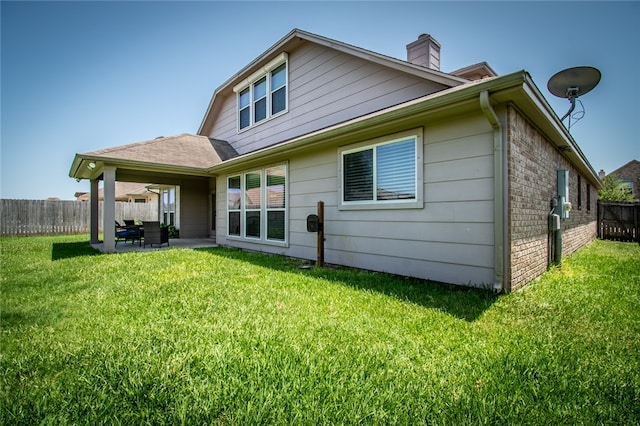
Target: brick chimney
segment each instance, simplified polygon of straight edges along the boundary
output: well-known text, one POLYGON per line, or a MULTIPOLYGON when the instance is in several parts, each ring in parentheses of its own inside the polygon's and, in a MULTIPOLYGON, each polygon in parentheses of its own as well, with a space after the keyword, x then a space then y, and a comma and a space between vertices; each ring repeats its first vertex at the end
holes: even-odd
POLYGON ((414 64, 439 71, 440 69, 440 44, 432 37, 428 34, 421 34, 416 41, 412 42, 406 46, 407 52, 407 61, 414 64))

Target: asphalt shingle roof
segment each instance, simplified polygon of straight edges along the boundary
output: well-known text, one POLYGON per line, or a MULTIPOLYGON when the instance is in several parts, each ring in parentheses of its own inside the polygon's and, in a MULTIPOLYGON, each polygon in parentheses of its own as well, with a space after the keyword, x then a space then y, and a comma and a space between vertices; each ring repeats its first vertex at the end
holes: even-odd
POLYGON ((168 137, 159 137, 151 140, 113 147, 86 153, 85 155, 90 156, 167 165, 173 166, 201 168, 205 169, 239 155, 226 141, 211 139, 207 137, 189 134, 181 134, 168 137))

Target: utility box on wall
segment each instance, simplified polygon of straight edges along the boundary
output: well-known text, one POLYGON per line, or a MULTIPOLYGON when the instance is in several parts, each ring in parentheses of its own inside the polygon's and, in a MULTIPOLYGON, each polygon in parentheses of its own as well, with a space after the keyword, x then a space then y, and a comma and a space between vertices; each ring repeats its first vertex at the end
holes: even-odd
POLYGON ((556 212, 562 219, 569 219, 569 212, 571 209, 571 204, 569 201, 569 171, 564 169, 559 169, 557 172, 558 198, 558 204, 556 212))

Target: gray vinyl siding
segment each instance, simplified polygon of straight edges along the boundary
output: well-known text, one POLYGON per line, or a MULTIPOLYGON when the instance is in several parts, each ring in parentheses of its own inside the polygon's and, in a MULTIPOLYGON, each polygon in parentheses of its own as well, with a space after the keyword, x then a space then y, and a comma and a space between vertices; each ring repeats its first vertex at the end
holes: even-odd
POLYGON ((226 93, 220 93, 216 102, 222 103, 209 137, 228 141, 241 154, 254 151, 328 126, 443 89, 442 85, 434 83, 322 46, 306 42, 289 54, 288 87, 288 111, 285 113, 238 133, 237 126, 236 95, 230 90, 226 93))
MULTIPOLYGON (((289 220, 288 247, 276 247, 225 239, 221 229, 227 225, 219 222, 219 243, 312 260, 316 258, 316 234, 306 232, 306 216, 316 212, 317 201, 325 202, 325 262, 458 284, 486 285, 494 280, 493 212, 493 139, 492 132, 485 119, 479 115, 461 117, 454 121, 424 124, 424 207, 416 209, 366 210, 339 210, 338 205, 338 150, 334 147, 289 158, 289 220)), ((224 196, 220 192, 219 206, 225 213, 224 196)), ((218 180, 218 186, 226 184, 224 177, 218 180)))

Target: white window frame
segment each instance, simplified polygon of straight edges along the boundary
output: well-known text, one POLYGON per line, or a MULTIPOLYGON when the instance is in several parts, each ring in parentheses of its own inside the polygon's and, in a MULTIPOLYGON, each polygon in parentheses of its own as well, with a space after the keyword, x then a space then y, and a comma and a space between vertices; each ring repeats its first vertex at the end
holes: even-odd
POLYGON ((281 246, 288 246, 288 234, 289 228, 288 224, 289 196, 289 188, 288 163, 279 163, 259 168, 245 171, 241 173, 231 174, 226 176, 227 196, 226 221, 227 225, 227 230, 226 235, 228 239, 236 240, 281 246), (269 207, 268 202, 267 181, 267 171, 279 167, 283 167, 285 180, 284 207, 269 207), (251 209, 247 208, 246 195, 246 175, 260 172, 260 209, 251 209), (284 240, 268 239, 268 212, 281 211, 284 213, 284 240), (228 184, 230 179, 240 177, 240 205, 239 209, 229 209, 229 193, 228 184), (251 236, 247 236, 246 217, 247 211, 255 211, 260 212, 260 237, 251 236), (240 212, 240 235, 230 234, 229 217, 230 212, 240 212))
POLYGON ((339 148, 338 151, 338 181, 339 185, 338 189, 339 199, 338 210, 367 210, 390 209, 415 209, 424 207, 423 198, 424 185, 423 180, 423 170, 424 166, 423 155, 423 128, 418 128, 386 136, 339 148), (345 155, 371 149, 375 150, 378 146, 386 145, 409 139, 414 138, 415 148, 415 199, 376 200, 376 176, 374 171, 373 191, 374 195, 374 200, 344 201, 344 172, 343 168, 345 155))
POLYGON ((237 132, 241 133, 281 115, 288 112, 289 102, 289 73, 288 54, 284 51, 274 59, 234 87, 233 90, 236 94, 236 118, 237 132), (272 115, 272 96, 274 91, 271 86, 272 72, 285 63, 285 108, 272 115), (255 104, 260 99, 255 98, 254 90, 255 84, 263 78, 266 78, 266 114, 265 118, 255 122, 255 112, 256 114, 255 104), (240 126, 240 93, 247 89, 249 89, 249 125, 242 128, 240 126))

